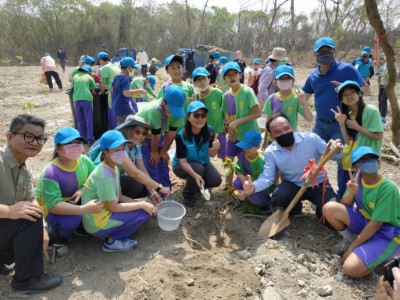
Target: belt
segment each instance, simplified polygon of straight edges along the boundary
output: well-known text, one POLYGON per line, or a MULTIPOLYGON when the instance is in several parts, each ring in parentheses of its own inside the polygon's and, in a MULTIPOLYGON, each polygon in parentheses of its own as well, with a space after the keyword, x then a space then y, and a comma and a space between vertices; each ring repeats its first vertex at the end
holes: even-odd
POLYGON ((329 124, 336 123, 338 122, 334 119, 335 120, 325 120, 317 118, 317 122, 318 121, 322 123, 329 124))

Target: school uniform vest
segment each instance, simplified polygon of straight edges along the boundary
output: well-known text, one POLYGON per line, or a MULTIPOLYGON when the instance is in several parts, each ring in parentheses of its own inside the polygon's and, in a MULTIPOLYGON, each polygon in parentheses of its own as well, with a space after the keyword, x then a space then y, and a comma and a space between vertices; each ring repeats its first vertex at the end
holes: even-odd
POLYGON ((360 58, 356 58, 355 61, 355 66, 358 71, 363 78, 369 77, 370 73, 370 68, 372 64, 372 63, 370 59, 366 62, 364 61, 360 58))
MULTIPOLYGON (((197 162, 203 165, 205 165, 209 163, 210 162, 210 158, 208 153, 209 145, 209 141, 204 140, 202 136, 200 142, 197 146, 196 144, 193 136, 191 141, 185 139, 184 134, 182 128, 178 133, 180 136, 187 149, 187 156, 186 158, 188 162, 197 162)), ((175 167, 180 164, 179 163, 176 153, 173 159, 173 167, 175 167)), ((211 126, 208 126, 209 130, 211 130, 211 126)))

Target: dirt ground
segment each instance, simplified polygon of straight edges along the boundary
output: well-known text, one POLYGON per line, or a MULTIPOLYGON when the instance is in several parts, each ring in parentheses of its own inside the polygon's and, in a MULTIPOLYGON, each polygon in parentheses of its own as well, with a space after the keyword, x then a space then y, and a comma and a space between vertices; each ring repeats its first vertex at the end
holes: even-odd
MULTIPOLYGON (((68 247, 68 253, 62 256, 49 254, 46 271, 64 276, 64 284, 51 292, 35 295, 31 299, 250 299, 319 299, 320 287, 332 288, 332 294, 326 299, 373 299, 377 281, 375 274, 361 280, 352 280, 343 275, 339 257, 331 254, 329 249, 340 241, 340 237, 320 224, 314 216, 312 206, 306 201, 303 215, 291 220, 290 226, 276 239, 259 238, 256 233, 263 222, 262 218, 246 217, 240 207, 233 210, 232 199, 221 189, 214 189, 211 201, 189 209, 179 228, 172 232, 162 231, 157 224, 157 220, 151 220, 132 237, 138 240, 138 248, 125 254, 109 254, 101 252, 102 240, 94 238, 74 236, 68 247)), ((40 66, 1 67, 0 77, 0 145, 5 145, 5 135, 12 117, 23 112, 23 106, 35 105, 30 111, 46 119, 49 140, 40 154, 27 162, 36 180, 42 168, 50 161, 54 145, 53 140, 55 131, 73 123, 68 97, 64 92, 47 93, 47 86, 39 84, 40 66)), ((400 184, 398 163, 383 160, 381 173, 400 184)), ((180 202, 183 182, 171 173, 173 184, 173 198, 180 202)), ((10 297, 8 285, 11 276, 0 278, 0 299, 6 299, 10 297)), ((311 69, 295 68, 298 84, 303 84, 311 69)), ((388 146, 391 136, 390 127, 386 126, 383 153, 391 154, 388 146)), ((332 184, 336 186, 335 164, 329 163, 328 170, 332 184)), ((377 81, 372 79, 373 97, 365 100, 377 104, 377 81)), ((300 119, 299 130, 310 131, 312 126, 300 119)), ((166 73, 160 72, 158 88, 166 73)), ((66 74, 62 78, 65 89, 68 85, 66 74)), ((216 165, 223 171, 218 160, 212 160, 216 165)), ((73 69, 68 66, 67 75, 73 69)))

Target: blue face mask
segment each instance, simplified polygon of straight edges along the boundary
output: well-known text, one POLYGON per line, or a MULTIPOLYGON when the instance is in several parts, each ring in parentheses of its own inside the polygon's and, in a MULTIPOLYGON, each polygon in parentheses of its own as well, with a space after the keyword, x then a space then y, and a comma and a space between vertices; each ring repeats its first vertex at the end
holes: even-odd
POLYGON ((371 174, 376 173, 379 169, 380 167, 378 161, 375 159, 367 159, 357 163, 358 168, 361 172, 362 173, 367 174, 371 174))

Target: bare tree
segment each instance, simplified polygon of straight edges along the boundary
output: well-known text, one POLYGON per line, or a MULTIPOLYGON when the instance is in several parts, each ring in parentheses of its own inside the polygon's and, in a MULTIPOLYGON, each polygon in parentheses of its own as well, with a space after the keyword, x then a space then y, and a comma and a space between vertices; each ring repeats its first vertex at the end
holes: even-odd
POLYGON ((294 1, 295 0, 291 0, 291 37, 290 41, 291 47, 291 53, 294 53, 295 51, 296 46, 295 43, 296 27, 295 18, 294 1))
POLYGON ((400 119, 399 107, 396 96, 395 92, 396 78, 396 71, 394 53, 394 48, 390 45, 387 33, 378 10, 377 4, 375 0, 365 0, 365 6, 367 13, 368 18, 371 25, 374 29, 378 37, 379 37, 380 43, 386 56, 386 60, 389 77, 388 82, 386 89, 390 104, 392 113, 392 141, 397 147, 400 143, 400 133, 399 126, 400 128, 399 117, 400 119))
POLYGON ((199 29, 197 31, 197 44, 200 44, 200 41, 202 32, 204 32, 205 24, 205 15, 209 0, 206 0, 206 1, 203 7, 200 23, 199 29))
POLYGON ((188 0, 185 0, 186 11, 187 23, 188 27, 187 42, 187 46, 189 47, 193 47, 192 34, 192 26, 190 12, 190 8, 188 2, 188 0))
POLYGON ((265 13, 268 13, 268 7, 270 2, 272 2, 272 7, 270 13, 270 19, 268 23, 267 21, 266 46, 267 51, 269 48, 271 37, 272 31, 273 33, 273 28, 277 14, 279 10, 283 5, 289 1, 290 0, 268 0, 264 10, 265 13))

